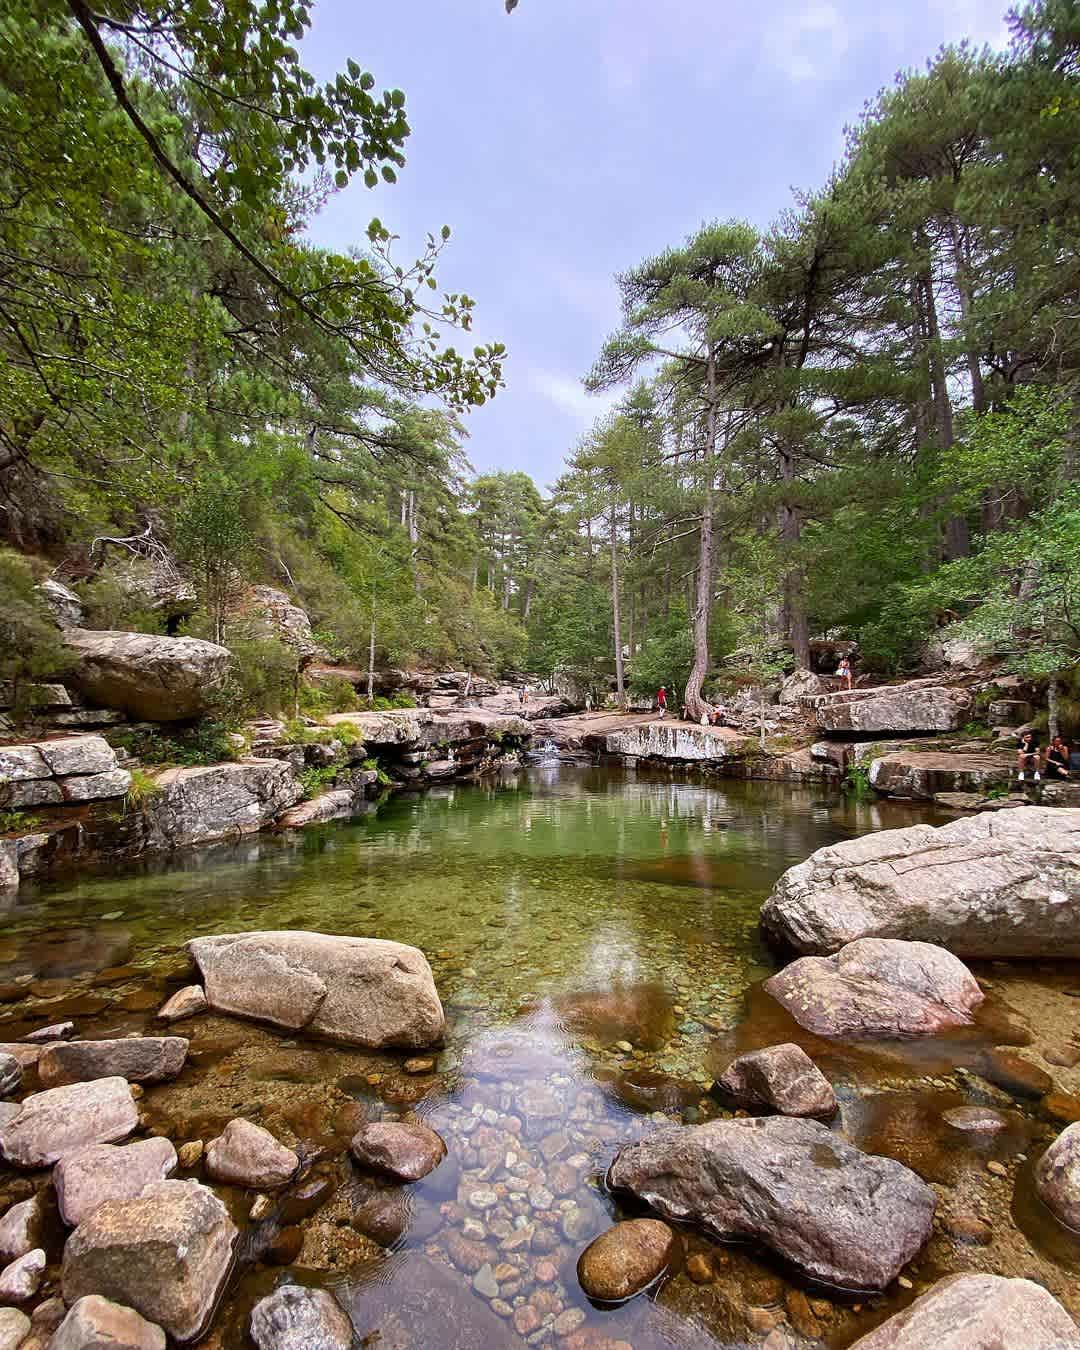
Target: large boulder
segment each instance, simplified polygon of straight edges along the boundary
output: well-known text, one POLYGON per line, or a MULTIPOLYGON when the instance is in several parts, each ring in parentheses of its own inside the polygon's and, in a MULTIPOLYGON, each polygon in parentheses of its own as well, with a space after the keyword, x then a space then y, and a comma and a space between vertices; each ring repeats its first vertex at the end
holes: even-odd
POLYGON ((969 719, 972 704, 970 694, 965 690, 932 685, 916 681, 907 684, 841 691, 823 695, 814 704, 817 725, 822 731, 832 734, 874 735, 879 734, 941 732, 957 730, 969 719))
POLYGON ((302 1030, 339 1043, 374 1048, 423 1048, 441 1041, 444 1029, 444 1014, 427 960, 418 949, 391 941, 285 930, 209 936, 191 940, 187 946, 202 974, 209 1006, 215 1011, 247 1017, 292 1030, 302 1030))
POLYGON ((743 1108, 772 1110, 784 1115, 829 1119, 836 1114, 838 1103, 831 1085, 807 1054, 795 1043, 787 1043, 768 1047, 739 1056, 732 1061, 713 1088, 723 1099, 743 1108))
POLYGON ((1038 1193, 1047 1206, 1066 1226, 1080 1233, 1080 1122, 1070 1125, 1058 1136, 1041 1157, 1035 1169, 1035 1182, 1038 1193))
POLYGON ((66 630, 79 627, 84 619, 84 611, 81 599, 73 591, 51 578, 47 578, 36 587, 41 594, 51 612, 57 626, 66 630))
POLYGON ((762 923, 773 936, 801 952, 833 952, 857 938, 875 936, 914 939, 941 944, 963 957, 1016 958, 1035 957, 1080 958, 1080 809, 1052 809, 1032 806, 956 820, 937 829, 924 824, 870 834, 823 848, 783 874, 762 910, 762 923))
POLYGON ((798 669, 783 680, 779 693, 779 702, 783 705, 799 705, 822 695, 827 687, 820 676, 809 670, 798 669))
POLYGON ((40 1052, 37 1068, 42 1086, 50 1088, 73 1083, 118 1076, 132 1082, 153 1083, 175 1078, 180 1072, 186 1060, 189 1043, 185 1037, 130 1037, 117 1039, 58 1042, 45 1045, 40 1052))
POLYGON ((35 1168, 51 1165, 66 1155, 90 1144, 114 1142, 128 1136, 138 1124, 138 1115, 129 1085, 123 1077, 110 1077, 50 1089, 26 1097, 15 1116, 0 1126, 0 1154, 9 1162, 22 1167, 35 1168))
POLYGON ((942 1280, 914 1302, 855 1343, 850 1350, 1080 1350, 1080 1333, 1071 1317, 1046 1289, 1030 1280, 986 1274, 960 1274, 942 1280))
POLYGON ((936 1195, 915 1173, 893 1160, 862 1153, 816 1121, 778 1116, 713 1121, 700 1126, 665 1129, 620 1150, 607 1173, 610 1187, 631 1193, 668 1219, 700 1225, 719 1240, 745 1238, 763 1243, 813 1278, 841 1287, 866 1291, 884 1289, 923 1246, 931 1232, 936 1195))
POLYGON ((590 1297, 607 1302, 620 1302, 637 1294, 654 1282, 667 1268, 679 1241, 668 1224, 648 1218, 630 1220, 618 1223, 595 1239, 580 1256, 577 1269, 580 1285, 590 1297))
POLYGON ((207 1322, 230 1269, 236 1229, 222 1201, 210 1189, 194 1181, 166 1180, 151 1184, 133 1199, 105 1201, 69 1236, 63 1254, 62 1293, 69 1306, 88 1294, 97 1294, 138 1311, 178 1341, 192 1340, 207 1322))
POLYGON ((938 752, 914 752, 902 751, 872 759, 869 772, 869 783, 881 794, 894 797, 931 800, 939 793, 964 792, 984 792, 993 787, 1007 786, 1011 780, 1013 759, 989 754, 961 754, 938 752))
POLYGON ((66 630, 63 637, 78 659, 69 679, 92 703, 124 711, 141 720, 163 722, 190 719, 207 713, 214 692, 221 687, 229 671, 231 656, 226 648, 200 639, 111 631, 95 631, 73 628, 66 630))
POLYGON ((971 1023, 971 1012, 984 998, 982 990, 967 968, 951 953, 930 943, 868 938, 852 942, 830 957, 809 956, 796 960, 766 982, 764 988, 801 1026, 819 1036, 850 1039, 897 1039, 936 1034, 949 1027, 971 1023))
POLYGON ((62 1219, 68 1226, 75 1227, 107 1201, 135 1198, 150 1184, 167 1178, 177 1168, 177 1154, 171 1142, 165 1138, 155 1137, 120 1146, 108 1144, 92 1145, 65 1156, 57 1164, 53 1173, 53 1182, 62 1219))
POLYGON ((149 840, 156 848, 171 849, 259 831, 271 824, 303 795, 303 789, 291 765, 280 759, 252 759, 200 767, 179 767, 166 770, 157 776, 158 793, 149 804, 147 815, 149 840))

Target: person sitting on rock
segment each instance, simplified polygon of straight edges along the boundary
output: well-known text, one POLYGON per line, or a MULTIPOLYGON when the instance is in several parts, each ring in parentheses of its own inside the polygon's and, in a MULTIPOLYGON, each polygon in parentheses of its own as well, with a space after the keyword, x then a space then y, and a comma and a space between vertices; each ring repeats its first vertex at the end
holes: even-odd
POLYGON ((1039 734, 1034 729, 1028 728, 1020 735, 1020 747, 1018 755, 1018 781, 1024 781, 1026 772, 1031 771, 1035 782, 1040 781, 1039 763, 1040 765, 1039 734))
POLYGON ((1059 734, 1053 738, 1046 754, 1045 771, 1047 779, 1065 779, 1070 777, 1070 756, 1069 749, 1059 734))

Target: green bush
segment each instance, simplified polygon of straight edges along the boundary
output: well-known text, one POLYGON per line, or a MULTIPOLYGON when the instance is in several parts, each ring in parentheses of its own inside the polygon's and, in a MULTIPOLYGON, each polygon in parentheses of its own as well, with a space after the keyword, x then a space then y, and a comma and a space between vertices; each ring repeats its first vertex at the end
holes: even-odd
POLYGON ((196 767, 234 760, 237 753, 228 728, 219 722, 209 719, 196 724, 193 728, 167 733, 157 729, 149 731, 122 729, 106 733, 108 741, 115 747, 121 748, 150 765, 196 767))
POLYGON ((343 676, 336 675, 321 678, 316 682, 302 682, 299 691, 299 707, 301 712, 311 716, 320 716, 330 713, 353 711, 360 707, 360 700, 352 683, 343 676))
POLYGON ((38 827, 41 823, 41 818, 21 810, 14 809, 10 810, 0 810, 0 834, 29 831, 38 827))
POLYGON ((323 789, 333 784, 339 770, 335 765, 322 766, 305 768, 299 775, 299 780, 302 786, 304 799, 307 800, 319 795, 323 789))

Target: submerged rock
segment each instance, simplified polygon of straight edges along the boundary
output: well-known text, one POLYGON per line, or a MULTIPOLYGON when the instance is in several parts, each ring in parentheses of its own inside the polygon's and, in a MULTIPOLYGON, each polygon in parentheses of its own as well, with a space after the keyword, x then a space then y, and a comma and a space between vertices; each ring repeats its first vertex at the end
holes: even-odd
POLYGON ((1080 1350, 1080 1333, 1068 1313, 1047 1290, 1030 1280, 985 1274, 964 1274, 946 1278, 855 1344, 850 1350, 1080 1350))
POLYGON ((784 1115, 830 1118, 837 1112, 837 1101, 831 1085, 807 1054, 795 1043, 785 1043, 745 1054, 734 1059, 715 1085, 720 1095, 737 1106, 770 1109, 784 1115))
POLYGON ((64 1251, 62 1277, 63 1296, 68 1305, 93 1292, 134 1309, 180 1342, 194 1337, 208 1319, 229 1271, 237 1231, 220 1199, 209 1189, 194 1181, 167 1180, 151 1184, 136 1199, 105 1202, 69 1236, 64 1251))
POLYGON ((43 1047, 38 1062, 38 1075, 43 1086, 52 1087, 115 1076, 119 1076, 131 1082, 154 1083, 173 1079, 181 1072, 187 1056, 189 1041, 182 1037, 131 1037, 111 1040, 56 1042, 43 1047))
POLYGON ((297 1154, 279 1142, 269 1131, 242 1118, 237 1118, 229 1122, 222 1134, 206 1145, 206 1172, 212 1179, 230 1184, 253 1188, 274 1188, 286 1184, 296 1173, 300 1165, 297 1154))
POLYGON ((628 1191, 669 1219, 698 1223, 718 1239, 749 1238, 762 1242, 814 1278, 849 1289, 883 1290, 922 1247, 930 1234, 936 1203, 935 1194, 913 1171, 890 1159, 864 1154, 814 1121, 783 1116, 715 1121, 701 1126, 666 1129, 618 1151, 607 1178, 613 1189, 628 1191))
POLYGON ((618 1223, 593 1241, 580 1256, 577 1269, 580 1284, 589 1296, 601 1301, 618 1302, 630 1298, 649 1286, 666 1270, 672 1258, 677 1242, 676 1234, 665 1222, 649 1219, 637 1219, 618 1223))
POLYGON ((58 1162, 52 1175, 62 1219, 69 1227, 77 1226, 107 1200, 133 1199, 152 1183, 166 1178, 177 1168, 177 1154, 171 1142, 163 1138, 152 1138, 121 1146, 109 1144, 93 1145, 67 1155, 58 1162))
POLYGON ((353 1329, 349 1318, 328 1291, 287 1284, 261 1300, 252 1311, 250 1323, 251 1338, 260 1350, 348 1350, 353 1344, 353 1329))
POLYGON ((764 988, 806 1029, 820 1036, 854 1039, 888 1039, 932 1035, 950 1027, 971 1023, 971 1011, 985 998, 980 987, 966 967, 947 950, 928 943, 869 938, 849 943, 833 957, 808 956, 795 961, 767 981, 764 988))
POLYGON ((96 1295, 87 1295, 77 1301, 70 1309, 49 1343, 49 1350, 153 1350, 166 1350, 166 1337, 162 1328, 148 1321, 133 1310, 96 1295))
POLYGON ((1070 1125, 1057 1137, 1042 1156, 1035 1168, 1035 1185, 1041 1198, 1061 1222, 1080 1233, 1080 1122, 1070 1125))
POLYGON ((938 828, 920 825, 869 834, 822 848, 783 874, 762 910, 762 923, 774 937, 804 953, 829 953, 863 936, 891 937, 940 943, 963 957, 1080 957, 1080 809, 1026 807, 960 819, 938 828))
POLYGON ((390 941, 284 930, 196 938, 187 945, 204 978, 210 1008, 297 1030, 305 1030, 338 1043, 375 1048, 421 1049, 441 1041, 445 1019, 428 962, 418 949, 390 941))
POLYGON ((418 1181, 439 1166, 447 1153, 446 1144, 436 1132, 423 1125, 391 1122, 376 1122, 364 1126, 353 1138, 350 1144, 350 1151, 358 1163, 370 1169, 404 1182, 418 1181))
POLYGON ((0 1127, 0 1152, 6 1160, 20 1166, 34 1168, 50 1165, 68 1154, 89 1144, 114 1142, 129 1135, 138 1124, 138 1115, 128 1082, 120 1077, 110 1077, 51 1089, 26 1097, 15 1117, 0 1127))
POLYGON ((103 707, 119 709, 141 720, 163 722, 191 719, 207 713, 213 695, 226 679, 233 658, 226 647, 191 637, 172 637, 120 631, 98 631, 70 628, 64 632, 64 639, 78 659, 69 678, 92 702, 103 707))

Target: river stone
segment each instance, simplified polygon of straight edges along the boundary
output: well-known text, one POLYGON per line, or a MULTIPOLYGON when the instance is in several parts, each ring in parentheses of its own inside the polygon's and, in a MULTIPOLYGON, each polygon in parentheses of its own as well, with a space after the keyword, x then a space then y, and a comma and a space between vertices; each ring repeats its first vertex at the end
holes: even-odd
POLYGON ((1042 1097, 1053 1090, 1053 1080, 1046 1071, 1016 1052, 995 1047, 981 1056, 973 1067, 982 1077, 1016 1097, 1034 1100, 1042 1097))
POLYGON ((231 1267, 233 1243, 238 1233, 221 1200, 200 1182, 169 1179, 151 1184, 135 1199, 106 1201, 68 1237, 63 1256, 62 1293, 69 1306, 90 1292, 135 1309, 179 1341, 193 1339, 207 1321, 231 1267))
POLYGON ((20 1166, 33 1168, 51 1165, 66 1155, 89 1144, 114 1142, 128 1136, 138 1124, 138 1115, 128 1082, 120 1077, 109 1077, 50 1089, 27 1097, 16 1116, 0 1128, 0 1152, 7 1161, 20 1166))
POLYGON ((36 1044, 28 1044, 20 1042, 0 1043, 0 1054, 14 1058, 23 1070, 36 1066, 42 1047, 36 1044))
POLYGON ((38 1246, 42 1245, 46 1218, 46 1205, 43 1191, 30 1198, 11 1206, 0 1220, 0 1264, 10 1263, 38 1246))
POLYGON ((353 1344, 353 1327, 348 1317, 328 1291, 287 1284, 258 1302, 252 1311, 250 1323, 251 1338, 260 1350, 348 1350, 353 1344))
POLYGON ((938 828, 923 824, 869 834, 822 848, 783 874, 762 909, 762 925, 777 939, 803 953, 830 953, 859 938, 873 936, 937 942, 959 956, 1016 959, 1029 957, 1080 958, 1080 809, 1029 806, 959 819, 938 828))
POLYGON ((94 704, 127 712, 138 720, 165 722, 195 718, 207 713, 213 695, 228 676, 232 658, 227 648, 200 639, 114 631, 92 631, 74 628, 64 631, 64 640, 78 658, 69 678, 94 704))
POLYGON ((1080 1333, 1069 1315, 1047 1290, 1030 1280, 986 1274, 965 1274, 944 1278, 906 1308, 856 1342, 849 1350, 1080 1350, 1080 1333))
POLYGON ((207 1144, 205 1158, 206 1173, 212 1179, 229 1184, 252 1188, 273 1188, 286 1184, 296 1173, 300 1166, 297 1154, 279 1142, 269 1131, 242 1118, 235 1118, 227 1124, 222 1134, 207 1144))
POLYGON ((651 1219, 635 1219, 616 1224, 589 1244, 579 1258, 577 1272, 581 1286, 590 1297, 607 1302, 621 1302, 637 1294, 654 1282, 669 1265, 677 1240, 674 1232, 666 1223, 651 1219))
POLYGON ((441 1041, 445 1025, 443 1011, 428 962, 418 949, 390 941, 295 931, 270 931, 196 938, 187 945, 203 976, 208 1001, 212 1010, 248 1017, 293 1030, 305 1030, 339 1043, 374 1048, 420 1049, 441 1041))
POLYGON ((950 1027, 971 1023, 971 1010, 984 1000, 982 989, 964 965, 950 952, 929 943, 869 938, 850 943, 832 957, 807 956, 795 961, 765 983, 764 987, 804 1028, 818 1035, 851 1039, 887 1039, 932 1035, 950 1027))
POLYGON ((31 1320, 24 1313, 13 1307, 1 1307, 0 1312, 0 1350, 18 1350, 31 1331, 31 1320))
POLYGON ((16 1091, 20 1084, 22 1076, 22 1067, 19 1061, 15 1056, 0 1052, 0 1096, 6 1096, 16 1091))
POLYGON ((58 1042, 43 1046, 38 1062, 38 1075, 43 1086, 51 1087, 115 1076, 120 1076, 131 1082, 154 1083, 173 1079, 179 1074, 186 1060, 189 1042, 185 1037, 135 1037, 109 1040, 58 1042))
POLYGON ((830 1118, 837 1112, 837 1101, 831 1085, 807 1054, 795 1043, 786 1043, 747 1053, 734 1059, 717 1082, 716 1087, 724 1098, 741 1107, 771 1109, 784 1115, 830 1118))
POLYGON ((815 718, 819 728, 827 733, 883 734, 918 732, 940 732, 956 730, 967 721, 971 706, 971 695, 967 690, 930 685, 918 681, 900 685, 838 691, 821 696, 814 703, 815 718))
POLYGON ((952 1128, 966 1132, 980 1134, 994 1134, 1006 1129, 1009 1121, 999 1112, 987 1107, 965 1105, 945 1110, 942 1114, 942 1119, 952 1128))
POLYGON ((447 1153, 446 1145, 437 1133, 424 1125, 392 1122, 376 1122, 364 1126, 351 1140, 350 1151, 356 1161, 365 1167, 404 1182, 418 1181, 439 1166, 447 1153))
POLYGON ((356 794, 352 789, 341 788, 323 793, 309 800, 301 802, 285 811, 277 820, 277 827, 283 829, 298 828, 348 817, 354 814, 356 807, 356 794))
POLYGON ((1067 1226, 1080 1232, 1080 1121, 1068 1126, 1054 1141, 1040 1158, 1035 1170, 1035 1184, 1040 1197, 1057 1217, 1067 1226))
POLYGON ((166 1336, 161 1327, 148 1321, 134 1310, 96 1295, 88 1295, 79 1299, 71 1308, 49 1343, 48 1350, 166 1350, 166 1336))
POLYGON ((52 1175, 62 1219, 71 1227, 77 1226, 105 1201, 135 1198, 148 1184, 167 1178, 177 1168, 177 1154, 171 1142, 164 1138, 156 1137, 121 1146, 109 1144, 94 1145, 65 1156, 57 1164, 52 1175))
POLYGON ((701 1126, 664 1129, 619 1151, 607 1175, 610 1187, 632 1193, 668 1219, 696 1223, 719 1239, 746 1238, 760 1241, 815 1279, 853 1290, 883 1290, 923 1246, 930 1234, 936 1203, 935 1193, 913 1172, 893 1160, 862 1153, 817 1121, 779 1116, 712 1121, 701 1126))
POLYGON ((35 1248, 14 1260, 0 1272, 0 1304, 19 1304, 27 1302, 35 1296, 42 1281, 47 1263, 45 1251, 40 1248, 35 1248))
POLYGON ((75 1031, 75 1025, 71 1020, 48 1025, 28 1034, 22 1038, 25 1043, 36 1044, 45 1044, 58 1041, 66 1041, 73 1038, 75 1031))
POLYGON ((208 1005, 205 992, 200 985, 190 985, 179 990, 164 1004, 157 1014, 158 1019, 171 1023, 206 1011, 208 1005))

